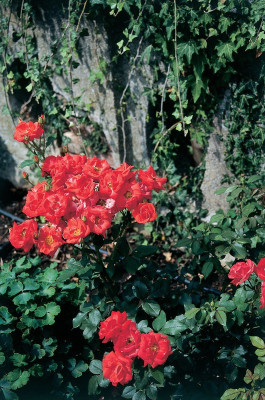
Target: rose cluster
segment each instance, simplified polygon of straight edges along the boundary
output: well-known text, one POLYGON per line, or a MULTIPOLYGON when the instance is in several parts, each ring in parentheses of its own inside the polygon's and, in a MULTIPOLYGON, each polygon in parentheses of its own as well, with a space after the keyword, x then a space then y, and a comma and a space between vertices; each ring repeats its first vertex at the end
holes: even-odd
POLYGON ((78 244, 91 233, 104 236, 117 212, 128 209, 138 223, 146 223, 154 220, 157 216, 154 205, 150 201, 153 190, 157 192, 164 189, 163 185, 167 179, 158 177, 151 165, 146 171, 141 169, 132 172, 133 166, 124 163, 115 169, 111 168, 108 162, 95 157, 89 158, 83 155, 71 155, 67 154, 63 156, 50 156, 45 159, 41 169, 44 180, 36 185, 28 192, 23 212, 32 219, 26 221, 19 225, 15 223, 11 231, 9 239, 13 246, 28 251, 35 244, 40 252, 53 256, 56 250, 65 243, 78 244), (38 229, 38 225, 36 221, 36 217, 45 217, 45 224, 38 229))
POLYGON ((231 283, 237 286, 238 285, 246 281, 252 273, 254 273, 262 280, 261 287, 261 300, 260 298, 261 303, 260 308, 265 308, 265 258, 262 258, 257 265, 253 264, 255 263, 249 259, 248 258, 246 262, 239 262, 233 265, 230 269, 228 276, 231 279, 233 279, 231 283))
POLYGON ((133 361, 136 357, 141 358, 144 362, 144 366, 149 364, 153 368, 164 363, 172 352, 169 340, 166 335, 151 331, 147 334, 141 334, 137 327, 135 322, 127 318, 126 312, 113 311, 110 316, 100 324, 99 337, 105 343, 112 341, 114 345, 114 350, 104 356, 102 364, 103 373, 103 377, 109 380, 115 387, 119 383, 123 385, 132 379, 132 365, 133 361))
POLYGON ((20 119, 18 124, 16 127, 14 135, 14 139, 20 142, 22 142, 26 144, 30 142, 40 138, 44 131, 43 126, 44 120, 44 116, 42 115, 39 119, 39 121, 34 123, 32 121, 26 122, 25 122, 20 119))

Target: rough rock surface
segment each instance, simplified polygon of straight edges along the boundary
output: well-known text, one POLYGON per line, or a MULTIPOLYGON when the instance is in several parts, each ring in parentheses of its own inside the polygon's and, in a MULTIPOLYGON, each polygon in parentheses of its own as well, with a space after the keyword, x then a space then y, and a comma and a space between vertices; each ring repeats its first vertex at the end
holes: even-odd
POLYGON ((219 121, 217 116, 215 117, 213 122, 214 128, 209 138, 207 152, 205 159, 205 172, 203 182, 201 186, 201 189, 204 196, 202 207, 208 209, 209 213, 209 217, 215 213, 219 209, 227 210, 229 208, 226 199, 226 194, 224 193, 220 195, 215 194, 215 191, 222 186, 221 181, 226 174, 229 174, 225 161, 225 145, 223 140, 227 133, 227 129, 224 125, 223 121, 219 121))
POLYGON ((13 183, 17 187, 23 187, 27 186, 27 182, 22 177, 21 171, 18 167, 22 161, 26 159, 26 155, 27 151, 23 144, 18 142, 13 139, 13 135, 15 126, 9 114, 2 112, 3 107, 6 106, 4 87, 1 79, 0 82, 0 155, 0 177, 8 180, 13 183))

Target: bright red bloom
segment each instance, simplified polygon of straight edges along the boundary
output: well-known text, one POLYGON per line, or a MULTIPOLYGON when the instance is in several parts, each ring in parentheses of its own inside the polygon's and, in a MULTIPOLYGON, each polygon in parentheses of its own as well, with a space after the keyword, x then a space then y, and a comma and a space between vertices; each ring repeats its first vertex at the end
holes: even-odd
POLYGON ((105 238, 106 230, 110 228, 111 224, 111 217, 106 211, 103 207, 97 206, 99 207, 87 207, 84 211, 82 215, 86 218, 86 222, 89 226, 91 231, 92 232, 98 235, 103 235, 105 238))
POLYGON ((37 222, 34 220, 27 220, 22 223, 18 226, 15 221, 10 232, 9 239, 12 245, 16 248, 21 248, 26 252, 30 250, 35 242, 36 242, 36 238, 38 227, 37 222))
POLYGON ((256 271, 255 271, 258 276, 261 280, 265 280, 265 258, 261 258, 259 262, 256 267, 256 271))
POLYGON ((157 192, 161 191, 159 190, 164 190, 166 189, 162 186, 166 183, 167 179, 166 178, 158 177, 152 166, 148 166, 150 167, 145 171, 144 171, 141 169, 139 169, 139 175, 138 173, 139 178, 150 190, 154 190, 157 192))
POLYGON ((57 225, 59 222, 61 218, 66 212, 69 206, 70 200, 70 194, 66 193, 62 190, 54 193, 52 193, 48 196, 46 198, 43 203, 44 212, 43 214, 48 221, 53 223, 57 225))
POLYGON ((152 368, 154 368, 159 365, 161 365, 165 363, 169 355, 172 354, 170 342, 166 335, 165 335, 151 331, 147 334, 142 334, 141 339, 140 348, 138 353, 138 357, 144 360, 144 366, 150 364, 152 368))
POLYGON ((89 234, 89 230, 88 227, 83 220, 79 219, 75 219, 73 218, 68 220, 67 225, 63 232, 63 236, 66 240, 67 243, 74 243, 72 244, 80 243, 80 239, 81 240, 89 234))
POLYGON ((111 382, 113 386, 117 386, 118 383, 124 385, 132 379, 132 370, 131 368, 133 360, 129 358, 124 357, 118 352, 113 352, 113 351, 104 356, 102 363, 103 374, 103 378, 107 379, 111 382))
POLYGON ((151 203, 146 202, 142 203, 139 203, 136 208, 132 211, 132 214, 135 219, 138 223, 145 223, 150 222, 156 219, 157 218, 157 214, 154 205, 151 203))
POLYGON ((19 122, 15 129, 14 138, 16 140, 20 142, 29 143, 27 142, 32 141, 35 139, 39 139, 41 135, 42 135, 44 131, 42 125, 41 125, 37 122, 33 123, 32 121, 26 122, 19 120, 19 122))
POLYGON ((116 199, 116 203, 119 210, 126 208, 130 211, 136 207, 138 203, 142 200, 142 194, 141 189, 139 183, 135 181, 135 182, 124 184, 120 190, 116 199))
POLYGON ((45 181, 40 182, 42 183, 37 183, 27 194, 26 201, 25 205, 22 210, 27 216, 31 217, 35 217, 39 216, 44 215, 45 209, 43 205, 44 200, 45 200, 48 195, 48 192, 51 193, 53 192, 49 192, 50 188, 47 182, 45 181))
POLYGON ((51 175, 52 177, 55 173, 56 175, 57 167, 61 164, 63 157, 59 156, 49 156, 47 157, 46 157, 43 164, 41 168, 42 172, 42 176, 51 175))
POLYGON ((69 178, 66 182, 67 190, 73 193, 79 198, 84 200, 88 198, 94 194, 95 192, 95 184, 92 178, 88 178, 87 175, 83 174, 73 175, 70 179, 69 178))
POLYGON ((261 304, 259 308, 265 308, 265 282, 262 282, 261 285, 261 296, 260 300, 261 304))
POLYGON ((230 269, 228 276, 231 279, 233 279, 231 283, 237 286, 247 280, 251 274, 252 273, 254 272, 255 268, 255 264, 249 259, 248 258, 246 262, 239 262, 233 265, 230 269))
POLYGON ((96 157, 91 158, 93 159, 88 159, 83 168, 83 172, 89 176, 94 179, 97 179, 101 177, 106 171, 110 169, 110 165, 109 164, 106 160, 102 160, 96 157))
POLYGON ((141 338, 141 334, 139 330, 137 329, 136 325, 133 321, 129 320, 127 320, 124 324, 122 328, 122 330, 117 337, 113 340, 114 344, 114 350, 120 352, 123 356, 131 358, 135 358, 137 356, 140 346, 141 338))
POLYGON ((61 229, 57 227, 51 226, 50 228, 48 225, 44 225, 40 230, 39 233, 39 237, 37 242, 37 246, 40 252, 51 256, 52 257, 60 246, 65 243, 63 239, 62 238, 61 229))
POLYGON ((100 339, 104 339, 102 343, 106 343, 109 341, 115 341, 115 340, 118 336, 122 330, 124 324, 127 320, 127 314, 126 312, 112 311, 111 315, 105 321, 101 322, 100 326, 99 335, 100 339))

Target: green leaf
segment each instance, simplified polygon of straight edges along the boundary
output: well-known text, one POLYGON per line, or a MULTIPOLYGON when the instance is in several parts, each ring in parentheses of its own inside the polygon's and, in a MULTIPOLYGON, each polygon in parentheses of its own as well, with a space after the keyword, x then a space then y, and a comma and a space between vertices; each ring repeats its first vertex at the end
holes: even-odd
POLYGON ((157 398, 157 387, 154 385, 149 385, 146 391, 147 396, 152 400, 156 400, 157 398))
POLYGON ((230 389, 226 390, 224 394, 222 396, 220 400, 232 400, 236 398, 239 394, 244 393, 245 393, 245 389, 239 388, 241 389, 230 389))
POLYGON ((47 313, 51 314, 51 315, 55 316, 59 314, 61 310, 60 306, 55 303, 56 302, 50 302, 52 303, 48 303, 46 306, 47 313))
POLYGON ((100 324, 101 318, 101 314, 99 310, 97 309, 92 310, 89 314, 89 319, 94 326, 98 326, 99 322, 100 324))
POLYGON ((36 163, 32 160, 27 159, 29 160, 25 160, 20 164, 19 168, 23 168, 27 166, 29 166, 34 164, 36 163))
MULTIPOLYGON (((14 390, 18 389, 26 385, 28 382, 30 375, 31 374, 27 371, 23 371, 22 374, 20 370, 17 379, 14 380, 11 385, 11 388, 14 390)), ((9 373, 8 377, 10 375, 9 373)))
POLYGON ((193 308, 189 309, 189 310, 185 312, 185 317, 188 319, 192 319, 200 310, 200 308, 193 308))
POLYGON ((97 393, 98 383, 98 376, 93 376, 89 379, 88 388, 88 395, 95 395, 97 393))
POLYGON ((15 282, 11 283, 9 292, 7 293, 11 296, 14 296, 19 293, 23 290, 23 284, 19 281, 13 281, 15 282))
POLYGON ((206 261, 203 266, 202 270, 202 274, 203 274, 205 279, 210 275, 213 269, 213 263, 210 261, 206 261))
POLYGON ((178 334, 186 330, 187 328, 186 324, 185 323, 185 316, 181 315, 182 316, 177 316, 175 319, 167 321, 165 325, 162 329, 161 332, 164 334, 173 336, 178 334))
POLYGON ((252 379, 253 375, 252 373, 248 368, 247 370, 244 378, 244 382, 247 384, 251 383, 253 379, 253 377, 252 379))
POLYGON ((164 311, 162 310, 157 318, 153 321, 152 325, 153 329, 157 332, 160 331, 161 328, 165 325, 166 321, 166 315, 164 311))
POLYGON ((102 361, 94 359, 95 360, 92 360, 89 366, 89 368, 90 372, 94 374, 99 375, 102 373, 102 361))
POLYGON ((250 339, 253 346, 258 348, 261 349, 265 349, 265 345, 264 341, 260 338, 256 336, 250 336, 250 339))
POLYGON ((147 245, 149 246, 140 245, 133 251, 132 255, 139 257, 144 257, 149 256, 156 253, 158 249, 156 246, 147 245))
POLYGON ((155 370, 151 369, 151 374, 154 379, 159 383, 162 385, 163 385, 164 381, 164 376, 162 372, 158 370, 155 370))
POLYGON ((4 396, 5 400, 19 400, 19 399, 16 393, 13 392, 2 387, 1 389, 4 396))
POLYGON ((83 372, 85 372, 88 368, 88 364, 87 364, 82 360, 80 361, 79 361, 77 365, 71 370, 71 374, 72 374, 74 378, 78 378, 78 377, 82 376, 83 372))
POLYGON ((143 310, 148 314, 148 315, 157 317, 159 315, 160 309, 160 305, 156 302, 153 300, 148 300, 142 303, 142 305, 143 310))
POLYGON ((140 391, 136 392, 133 396, 132 400, 146 400, 146 396, 144 392, 143 391, 140 391))
POLYGON ((234 44, 228 42, 224 42, 217 46, 216 47, 218 57, 221 58, 225 57, 227 60, 232 61, 233 61, 233 59, 232 55, 235 49, 235 48, 234 44))
POLYGON ((48 283, 52 283, 56 280, 58 275, 58 271, 52 268, 47 268, 44 273, 44 281, 48 283))
POLYGON ((215 317, 218 322, 223 326, 226 326, 227 319, 226 317, 226 313, 224 311, 216 309, 218 310, 215 313, 215 317))
POLYGON ((13 299, 14 304, 16 305, 27 304, 28 302, 32 297, 31 293, 27 292, 23 293, 22 293, 17 296, 13 299))
POLYGON ((193 40, 189 40, 188 42, 183 42, 178 44, 177 49, 178 56, 181 57, 185 56, 189 64, 191 63, 191 59, 193 54, 198 54, 198 50, 196 44, 193 40))
POLYGON ((127 399, 131 399, 134 395, 136 392, 136 388, 132 386, 128 386, 126 387, 125 387, 122 393, 122 397, 126 398, 127 399))
POLYGON ((232 244, 231 248, 232 248, 235 254, 235 256, 236 258, 245 259, 247 255, 246 249, 240 244, 239 243, 236 243, 232 244))

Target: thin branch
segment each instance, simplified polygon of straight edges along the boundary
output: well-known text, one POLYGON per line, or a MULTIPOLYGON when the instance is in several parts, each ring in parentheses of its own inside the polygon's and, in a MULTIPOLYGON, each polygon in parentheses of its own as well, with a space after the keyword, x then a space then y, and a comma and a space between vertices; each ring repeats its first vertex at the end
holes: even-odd
POLYGON ((174 0, 174 48, 175 54, 176 70, 176 74, 178 90, 179 103, 180 109, 180 113, 181 115, 182 127, 185 134, 185 124, 183 111, 181 97, 180 85, 179 74, 179 67, 177 51, 177 13, 176 0, 174 0))
POLYGON ((84 13, 87 3, 88 0, 86 0, 84 4, 83 8, 79 17, 76 29, 76 33, 78 31, 81 19, 84 13))
POLYGON ((164 115, 163 111, 164 101, 165 92, 167 84, 168 77, 170 70, 170 66, 169 64, 168 69, 166 75, 165 81, 162 90, 161 99, 160 112, 162 125, 160 133, 161 135, 164 129, 164 115))
POLYGON ((154 153, 155 153, 162 139, 176 127, 179 123, 180 122, 177 122, 170 127, 170 128, 163 132, 163 133, 159 140, 158 140, 154 149, 154 153))

